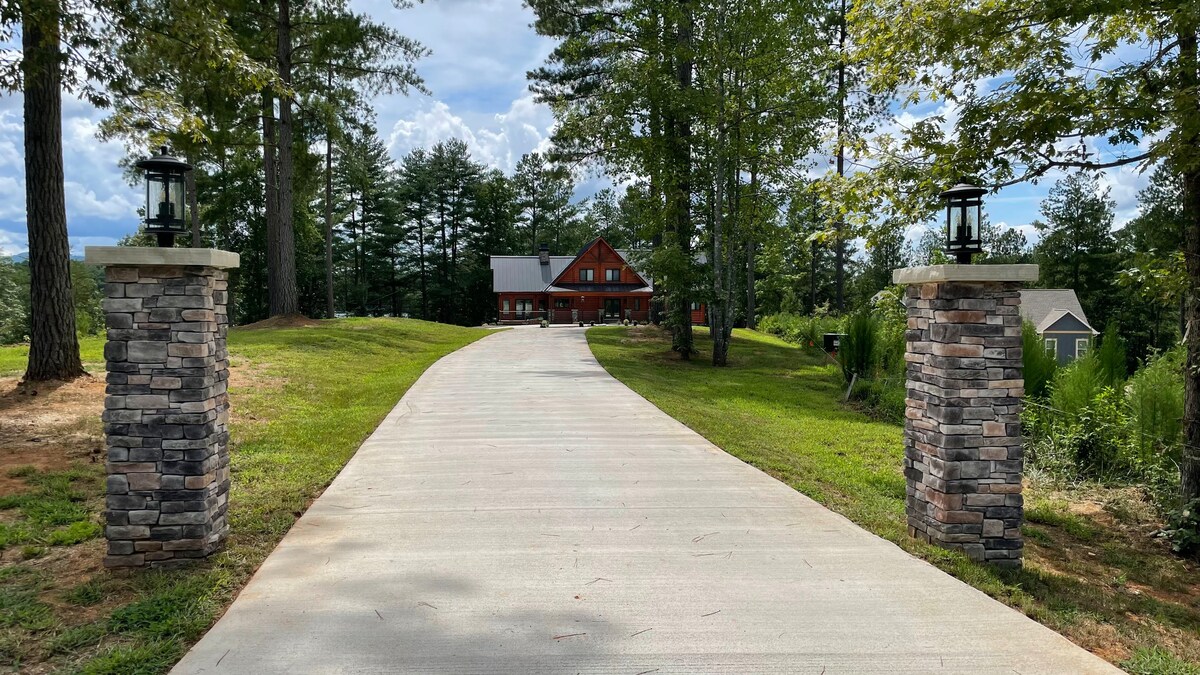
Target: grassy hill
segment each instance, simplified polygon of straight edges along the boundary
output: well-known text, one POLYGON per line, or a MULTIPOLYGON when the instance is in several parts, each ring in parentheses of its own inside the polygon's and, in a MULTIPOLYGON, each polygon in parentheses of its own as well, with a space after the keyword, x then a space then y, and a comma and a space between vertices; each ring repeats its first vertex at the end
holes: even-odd
POLYGON ((106 572, 101 568, 104 459, 101 413, 104 393, 101 339, 86 339, 80 347, 94 378, 22 392, 15 387, 28 350, 21 346, 0 348, 0 574, 0 666, 23 671, 131 674, 165 672, 204 633, 275 545, 424 370, 441 357, 490 333, 485 330, 398 319, 348 319, 318 322, 309 327, 237 329, 230 332, 231 461, 233 476, 230 498, 231 533, 227 548, 210 560, 186 570, 167 572, 106 572))

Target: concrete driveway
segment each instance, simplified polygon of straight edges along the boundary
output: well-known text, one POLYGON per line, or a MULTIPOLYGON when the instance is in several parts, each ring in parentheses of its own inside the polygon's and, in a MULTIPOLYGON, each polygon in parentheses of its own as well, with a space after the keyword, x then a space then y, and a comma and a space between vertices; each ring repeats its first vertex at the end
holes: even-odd
POLYGON ((221 620, 175 668, 174 673, 823 673, 1109 673, 1117 670, 1044 627, 852 524, 765 474, 729 456, 610 377, 590 355, 582 329, 532 327, 497 333, 442 359, 426 372, 274 551, 221 620))

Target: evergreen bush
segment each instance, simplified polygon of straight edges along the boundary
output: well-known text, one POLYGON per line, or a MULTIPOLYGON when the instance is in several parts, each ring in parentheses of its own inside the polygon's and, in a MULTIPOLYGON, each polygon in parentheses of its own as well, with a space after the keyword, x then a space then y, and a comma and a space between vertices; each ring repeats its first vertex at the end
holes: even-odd
POLYGON ((1045 396, 1049 385, 1053 378, 1058 367, 1058 363, 1056 357, 1046 351, 1043 340, 1031 323, 1027 321, 1022 324, 1022 348, 1025 389, 1027 396, 1038 398, 1045 396))
POLYGON ((862 377, 869 377, 873 375, 878 339, 878 325, 876 320, 868 311, 860 311, 850 318, 845 335, 841 340, 840 348, 837 356, 847 383, 851 381, 853 374, 862 377))

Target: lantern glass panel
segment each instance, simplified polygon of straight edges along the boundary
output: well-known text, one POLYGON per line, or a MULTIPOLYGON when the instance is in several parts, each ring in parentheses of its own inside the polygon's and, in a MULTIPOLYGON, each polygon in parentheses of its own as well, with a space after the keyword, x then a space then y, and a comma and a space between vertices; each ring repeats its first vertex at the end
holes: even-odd
POLYGON ((962 209, 955 205, 951 205, 948 210, 948 229, 947 234, 948 248, 952 249, 956 249, 962 246, 963 224, 962 209))
POLYGON ((979 239, 979 228, 980 204, 969 204, 964 206, 963 210, 966 222, 965 233, 967 241, 963 243, 970 245, 979 239))
POLYGON ((158 229, 180 229, 184 226, 185 200, 184 177, 178 174, 172 174, 148 172, 146 176, 147 200, 146 206, 147 224, 158 229))

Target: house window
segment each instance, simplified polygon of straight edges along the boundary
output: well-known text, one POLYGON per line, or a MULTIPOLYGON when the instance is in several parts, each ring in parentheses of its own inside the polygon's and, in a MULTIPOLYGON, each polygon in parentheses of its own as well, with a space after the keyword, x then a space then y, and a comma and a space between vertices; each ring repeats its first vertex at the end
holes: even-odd
POLYGON ((565 309, 569 308, 570 303, 569 299, 560 298, 555 300, 555 305, 556 309, 565 309))
POLYGON ((605 269, 605 280, 608 282, 619 282, 621 279, 621 269, 605 269))
POLYGON ((594 281, 594 269, 590 268, 584 268, 579 270, 579 280, 582 282, 589 282, 594 281))
POLYGON ((692 302, 691 305, 691 310, 694 311, 699 311, 700 309, 700 303, 698 302, 692 302))
POLYGON ((519 318, 525 318, 533 312, 533 304, 532 300, 526 299, 518 299, 516 302, 516 311, 519 318))
POLYGON ((1090 339, 1084 338, 1078 338, 1075 342, 1075 354, 1076 358, 1082 358, 1087 355, 1090 348, 1090 339))
POLYGON ((1057 357, 1057 338, 1046 338, 1044 343, 1046 352, 1051 355, 1057 357))
POLYGON ((504 299, 502 302, 502 311, 507 314, 510 310, 510 300, 504 299))
POLYGON ((636 311, 640 311, 640 298, 635 298, 633 301, 633 309, 636 311))

